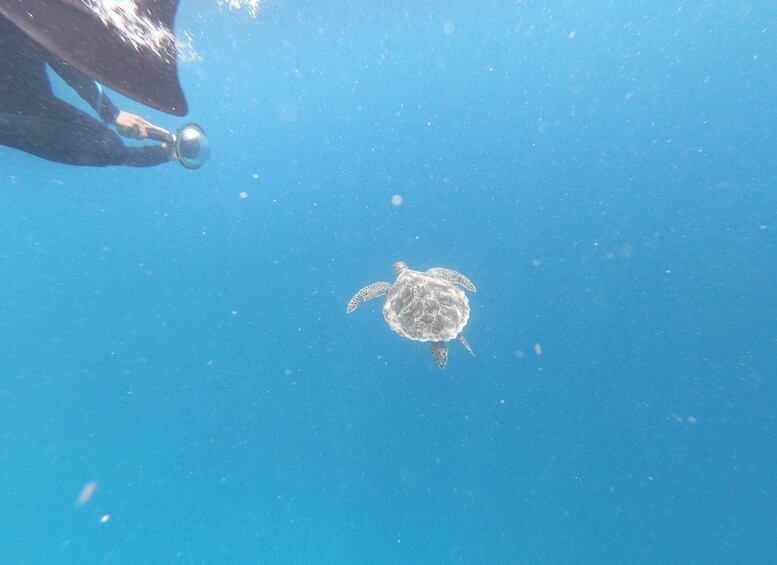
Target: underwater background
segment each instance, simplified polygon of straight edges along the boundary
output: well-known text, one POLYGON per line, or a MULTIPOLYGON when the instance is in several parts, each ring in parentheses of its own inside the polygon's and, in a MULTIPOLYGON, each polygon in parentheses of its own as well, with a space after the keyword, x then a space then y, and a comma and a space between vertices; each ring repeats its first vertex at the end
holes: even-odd
MULTIPOLYGON (((193 173, 173 164, 151 169, 66 167, 0 148, 0 563, 762 563, 777 562, 777 283, 777 6, 771 1, 496 1, 264 2, 255 16, 208 1, 181 1, 176 30, 190 34, 199 59, 179 66, 192 118, 204 126, 214 147, 211 161, 193 173), (425 344, 403 339, 388 328, 377 299, 346 315, 346 303, 360 287, 394 279, 392 263, 402 260, 417 271, 440 265, 460 271, 478 286, 465 334, 477 357, 452 341, 447 369, 437 369, 425 344)), ((181 122, 111 93, 117 104, 174 130, 181 122)), ((57 79, 58 94, 87 108, 57 79)))

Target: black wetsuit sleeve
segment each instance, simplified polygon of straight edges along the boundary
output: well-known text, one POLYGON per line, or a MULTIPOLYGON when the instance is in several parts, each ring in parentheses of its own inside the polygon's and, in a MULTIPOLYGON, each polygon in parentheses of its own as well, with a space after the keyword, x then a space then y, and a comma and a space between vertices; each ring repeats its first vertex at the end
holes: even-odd
POLYGON ((114 123, 119 113, 119 109, 114 105, 105 92, 101 95, 96 82, 80 71, 65 62, 54 59, 47 61, 51 68, 77 92, 81 98, 85 100, 99 115, 104 122, 110 123, 114 123))

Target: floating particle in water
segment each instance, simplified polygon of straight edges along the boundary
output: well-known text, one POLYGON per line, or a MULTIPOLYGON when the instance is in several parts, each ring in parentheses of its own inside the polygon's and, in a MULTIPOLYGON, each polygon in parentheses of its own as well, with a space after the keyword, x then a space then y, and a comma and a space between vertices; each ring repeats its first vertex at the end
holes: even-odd
POLYGON ((256 19, 259 10, 261 5, 261 0, 218 0, 217 4, 221 7, 227 7, 230 11, 246 9, 249 15, 252 19, 256 19))
POLYGON ((688 416, 687 419, 688 422, 692 424, 694 424, 698 423, 698 421, 696 417, 692 416, 688 416))
POLYGON ((278 104, 276 111, 279 118, 282 122, 287 123, 295 123, 297 120, 298 114, 296 105, 292 102, 288 101, 283 101, 278 104))
POLYGON ((91 498, 94 494, 96 490, 98 485, 97 481, 94 480, 87 482, 81 490, 77 498, 76 503, 76 507, 81 507, 87 503, 91 498))
POLYGON ((532 265, 536 267, 540 265, 541 263, 542 262, 538 259, 534 259, 532 262, 532 265))
POLYGON ((100 523, 107 523, 110 519, 110 514, 104 514, 100 519, 100 523))
POLYGON ((242 200, 244 200, 248 198, 249 196, 248 192, 244 191, 241 191, 239 194, 239 198, 242 200))
POLYGON ((541 344, 537 343, 535 343, 534 348, 534 350, 537 355, 541 355, 542 353, 542 351, 541 344))
POLYGON ((398 194, 396 194, 392 196, 391 201, 392 204, 397 207, 401 205, 403 201, 403 197, 398 194))

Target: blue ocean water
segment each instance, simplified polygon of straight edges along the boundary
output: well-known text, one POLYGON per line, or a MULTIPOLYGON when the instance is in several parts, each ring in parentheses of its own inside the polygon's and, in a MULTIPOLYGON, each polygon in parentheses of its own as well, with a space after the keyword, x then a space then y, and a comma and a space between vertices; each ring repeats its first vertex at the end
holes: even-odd
MULTIPOLYGON (((0 146, 0 561, 10 563, 764 563, 777 562, 776 398, 777 334, 777 136, 777 7, 771 1, 483 2, 264 2, 255 19, 211 1, 182 1, 176 27, 191 34, 200 59, 179 69, 193 119, 205 127, 214 145, 212 160, 195 173, 172 164, 150 170, 66 168, 0 146), (366 283, 393 279, 392 264, 400 259, 419 271, 438 265, 462 271, 478 286, 465 334, 477 357, 454 341, 446 370, 437 369, 426 345, 400 338, 383 322, 378 299, 346 315, 347 300, 366 283), (87 503, 76 505, 80 491, 93 480, 98 487, 87 503)), ((120 106, 173 129, 179 121, 112 94, 120 106)), ((60 82, 61 96, 82 105, 60 82)))

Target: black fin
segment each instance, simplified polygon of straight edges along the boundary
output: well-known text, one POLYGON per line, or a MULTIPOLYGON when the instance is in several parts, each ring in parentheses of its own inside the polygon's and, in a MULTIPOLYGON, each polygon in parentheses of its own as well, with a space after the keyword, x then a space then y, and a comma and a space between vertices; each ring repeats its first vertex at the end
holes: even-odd
POLYGON ((174 23, 178 0, 124 0, 123 5, 136 8, 135 12, 162 32, 154 49, 129 41, 119 28, 103 18, 81 0, 0 0, 0 12, 35 41, 57 57, 112 89, 149 106, 174 115, 183 116, 188 112, 188 107, 178 79, 174 23))

